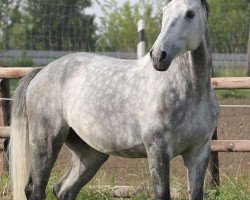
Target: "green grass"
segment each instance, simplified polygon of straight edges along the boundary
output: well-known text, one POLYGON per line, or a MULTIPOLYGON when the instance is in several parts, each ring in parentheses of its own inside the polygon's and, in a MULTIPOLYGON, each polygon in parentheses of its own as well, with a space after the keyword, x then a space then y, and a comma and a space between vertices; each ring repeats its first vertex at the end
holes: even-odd
MULTIPOLYGON (((215 190, 206 190, 206 196, 204 200, 250 200, 250 194, 247 190, 246 188, 247 186, 235 179, 229 178, 227 177, 226 179, 221 186, 221 187, 215 190)), ((94 189, 87 186, 86 188, 82 189, 78 196, 77 200, 86 200, 84 199, 93 200, 111 200, 118 199, 110 196, 110 191, 107 190, 95 189, 94 189)), ((8 177, 7 175, 4 175, 0 176, 0 199, 11 199, 10 196, 9 184, 8 177), (8 197, 6 196, 9 195, 8 197)), ((54 183, 58 180, 59 174, 61 177, 61 174, 54 172, 50 180, 47 188, 48 188, 46 192, 47 196, 46 200, 55 200, 55 197, 53 196, 52 187, 54 183)), ((146 197, 142 194, 138 194, 138 196, 134 196, 131 200, 153 200, 153 198, 150 198, 146 197)), ((186 199, 185 197, 183 198, 178 198, 181 199, 186 199)), ((181 188, 181 184, 177 184, 180 186, 181 188)), ((120 199, 124 199, 122 198, 117 198, 120 199)))
MULTIPOLYGON (((236 89, 232 90, 216 90, 216 94, 218 99, 220 100, 225 99, 245 99, 250 98, 250 90, 243 89, 239 90, 240 89, 236 89)), ((232 69, 220 69, 220 68, 214 70, 214 77, 245 77, 246 75, 246 70, 242 69, 236 69, 238 70, 232 69)))
POLYGON ((247 191, 244 185, 233 179, 232 179, 228 181, 230 182, 225 183, 219 188, 217 190, 211 191, 213 190, 208 191, 208 194, 206 198, 204 199, 209 200, 250 200, 250 193, 248 192, 247 191))
POLYGON ((5 59, 6 58, 0 59, 0 66, 5 67, 33 67, 37 64, 34 63, 32 58, 27 56, 26 53, 28 52, 23 51, 21 57, 5 59))
POLYGON ((228 99, 249 99, 250 97, 250 90, 248 89, 235 89, 233 90, 216 90, 216 95, 219 100, 228 99))
POLYGON ((226 68, 220 69, 221 68, 217 69, 219 68, 215 69, 214 68, 213 75, 215 77, 245 77, 246 75, 246 70, 244 69, 224 69, 226 68))
POLYGON ((6 194, 10 193, 9 184, 9 182, 8 175, 6 174, 2 175, 0 175, 0 199, 2 199, 1 197, 6 195, 6 194))

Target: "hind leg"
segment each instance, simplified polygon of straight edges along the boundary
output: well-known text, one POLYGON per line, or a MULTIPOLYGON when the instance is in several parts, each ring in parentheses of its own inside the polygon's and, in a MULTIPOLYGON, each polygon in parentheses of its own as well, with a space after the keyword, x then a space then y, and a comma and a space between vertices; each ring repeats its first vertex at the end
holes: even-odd
MULTIPOLYGON (((76 155, 72 152, 71 151, 72 156, 70 165, 66 172, 65 173, 58 182, 54 185, 53 190, 54 195, 57 197, 62 187, 62 186, 66 180, 69 176, 72 176, 73 172, 78 173, 78 168, 79 170, 82 166, 82 163, 81 162, 76 155)), ((77 174, 76 176, 78 176, 77 174)))
POLYGON ((68 132, 69 128, 65 121, 57 115, 57 118, 53 118, 50 116, 38 115, 40 116, 35 115, 36 119, 29 120, 29 127, 31 146, 31 153, 32 151, 31 160, 31 170, 29 180, 27 185, 25 189, 26 196, 28 200, 41 200, 45 199, 45 191, 49 178, 52 169, 55 161, 62 146, 66 139, 68 132))
POLYGON ((103 163, 107 160, 109 156, 97 151, 89 146, 83 141, 73 132, 71 131, 66 141, 66 144, 74 153, 72 160, 71 167, 66 173, 60 181, 54 187, 54 193, 56 197, 60 200, 72 200, 76 199, 77 195, 83 186, 87 184, 92 178, 96 173, 103 163))

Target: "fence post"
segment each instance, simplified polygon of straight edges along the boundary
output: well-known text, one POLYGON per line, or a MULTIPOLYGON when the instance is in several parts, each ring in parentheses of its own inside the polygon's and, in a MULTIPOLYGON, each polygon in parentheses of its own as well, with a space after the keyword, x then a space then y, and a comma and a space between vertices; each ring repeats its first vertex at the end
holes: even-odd
MULTIPOLYGON (((211 155, 209 165, 209 170, 210 174, 209 183, 210 188, 214 188, 219 186, 220 184, 219 167, 219 157, 218 152, 212 152, 211 155)), ((217 128, 216 128, 212 137, 212 140, 217 140, 217 128)))
POLYGON ((248 59, 247 58, 248 62, 247 65, 248 63, 247 68, 247 76, 250 77, 250 29, 249 27, 249 32, 248 45, 247 51, 248 59))
MULTIPOLYGON (((10 103, 11 102, 7 101, 0 100, 0 126, 9 126, 10 124, 10 103)), ((7 79, 0 79, 0 98, 8 98, 10 97, 10 93, 9 80, 7 79)), ((5 151, 1 152, 2 162, 2 169, 4 172, 8 171, 8 162, 5 153, 3 152, 5 151)), ((4 140, 6 139, 2 139, 2 143, 4 143, 4 140)))
POLYGON ((137 57, 138 59, 144 56, 145 54, 145 20, 141 19, 138 23, 138 32, 139 42, 137 46, 137 57))

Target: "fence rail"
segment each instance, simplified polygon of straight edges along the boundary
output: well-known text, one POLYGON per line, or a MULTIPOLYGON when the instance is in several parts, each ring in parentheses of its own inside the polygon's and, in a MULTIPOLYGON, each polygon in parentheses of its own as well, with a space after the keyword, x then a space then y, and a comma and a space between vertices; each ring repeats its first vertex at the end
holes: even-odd
POLYGON ((212 140, 212 151, 215 152, 250 152, 250 140, 212 140))
MULTIPOLYGON (((2 139, 10 137, 10 126, 0 126, 0 139, 2 139)), ((1 151, 1 147, 0 149, 1 151)))
MULTIPOLYGON (((209 169, 211 176, 210 182, 210 186, 219 186, 219 171, 218 152, 250 152, 250 140, 217 140, 217 131, 216 129, 212 139, 212 152, 209 169)), ((17 68, 11 67, 13 68, 0 67, 0 98, 4 98, 6 99, 10 98, 9 87, 9 79, 18 79, 23 77, 32 71, 35 68, 17 68)), ((250 89, 250 77, 232 77, 228 78, 211 78, 211 84, 214 89, 250 89)), ((4 103, 0 100, 0 151, 4 149, 4 139, 10 137, 9 116, 10 108, 9 104, 4 103)), ((3 161, 5 167, 7 161, 3 161)), ((4 155, 2 158, 5 159, 4 155)))
MULTIPOLYGON (((250 152, 250 140, 212 140, 211 146, 212 148, 212 152, 250 152)), ((10 127, 8 126, 0 126, 0 139, 2 139, 10 137, 10 127)), ((0 145, 0 149, 1 151, 1 147, 0 145)))
POLYGON ((216 89, 250 89, 250 77, 229 77, 225 78, 213 78, 211 79, 211 83, 215 90, 216 89))
MULTIPOLYGON (((211 83, 214 89, 250 89, 250 77, 228 77, 226 78, 213 78, 211 79, 211 83)), ((23 77, 36 68, 28 67, 0 67, 0 79, 18 79, 23 77)))
POLYGON ((9 68, 5 67, 0 67, 0 79, 18 79, 23 77, 29 73, 33 70, 34 70, 34 68, 28 67, 21 67, 17 68, 7 67, 9 68))

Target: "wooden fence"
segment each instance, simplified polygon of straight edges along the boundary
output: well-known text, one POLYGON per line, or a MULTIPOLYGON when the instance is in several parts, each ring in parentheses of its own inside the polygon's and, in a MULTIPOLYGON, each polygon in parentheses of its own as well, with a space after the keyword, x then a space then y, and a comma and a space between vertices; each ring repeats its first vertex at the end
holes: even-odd
MULTIPOLYGON (((217 131, 216 129, 213 136, 212 145, 212 153, 210 161, 209 170, 211 175, 210 182, 211 187, 219 185, 219 167, 218 152, 250 152, 250 140, 217 140, 217 131)), ((23 77, 33 70, 35 68, 6 68, 0 67, 0 98, 4 98, 6 99, 10 98, 9 79, 18 79, 23 77)), ((211 82, 213 87, 218 90, 221 89, 250 89, 250 77, 234 77, 230 78, 212 78, 211 82)), ((10 129, 9 125, 10 119, 10 101, 0 101, 0 151, 4 150, 4 140, 10 136, 10 129)), ((7 164, 4 156, 3 157, 3 167, 6 168, 7 164)))

